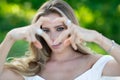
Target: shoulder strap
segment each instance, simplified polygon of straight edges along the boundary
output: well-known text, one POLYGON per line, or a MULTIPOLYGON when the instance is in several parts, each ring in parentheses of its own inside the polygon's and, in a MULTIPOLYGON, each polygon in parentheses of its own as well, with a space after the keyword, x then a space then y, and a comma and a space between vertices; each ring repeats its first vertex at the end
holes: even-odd
POLYGON ((113 57, 108 55, 106 55, 102 57, 93 65, 92 70, 93 73, 94 71, 94 76, 98 77, 99 79, 102 75, 102 73, 104 68, 108 61, 111 61, 109 60, 113 59, 113 57))
POLYGON ((25 80, 46 80, 42 78, 43 77, 35 76, 29 77, 23 76, 25 80))

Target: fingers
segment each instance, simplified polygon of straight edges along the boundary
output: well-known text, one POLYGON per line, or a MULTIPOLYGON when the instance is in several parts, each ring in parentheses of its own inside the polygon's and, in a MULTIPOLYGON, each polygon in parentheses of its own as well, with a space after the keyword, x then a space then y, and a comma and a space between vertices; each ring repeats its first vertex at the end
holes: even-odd
POLYGON ((76 45, 74 36, 71 36, 71 37, 65 40, 64 42, 64 46, 69 46, 71 43, 71 47, 72 46, 74 50, 77 50, 77 46, 76 45))
POLYGON ((40 29, 36 28, 32 28, 32 29, 28 38, 29 42, 32 42, 37 48, 41 49, 42 48, 42 44, 36 39, 35 35, 37 34, 45 39, 45 40, 48 44, 52 44, 52 42, 47 34, 44 32, 39 28, 40 29))
POLYGON ((81 39, 76 36, 76 37, 72 35, 71 37, 66 39, 64 42, 64 46, 69 46, 71 43, 71 47, 72 46, 74 50, 77 50, 77 44, 81 44, 86 45, 86 42, 85 42, 81 39))
POLYGON ((37 40, 35 36, 37 34, 45 39, 45 40, 48 44, 52 44, 52 42, 47 34, 44 32, 39 28, 40 29, 33 27, 35 28, 31 27, 33 28, 29 27, 28 26, 27 34, 24 36, 26 36, 25 39, 27 41, 30 43, 31 43, 35 44, 33 45, 40 49, 42 48, 42 43, 41 45, 40 41, 37 40))
POLYGON ((35 34, 37 34, 45 39, 45 40, 48 44, 52 44, 52 41, 51 41, 49 36, 41 29, 39 28, 40 29, 36 29, 35 34))
POLYGON ((36 39, 35 35, 32 34, 31 36, 31 40, 34 45, 38 48, 41 49, 42 47, 41 43, 36 39))
POLYGON ((64 43, 65 46, 66 46, 70 44, 72 45, 72 47, 76 50, 77 50, 77 47, 75 42, 75 34, 74 34, 74 29, 72 28, 72 22, 68 19, 67 18, 63 17, 62 18, 57 18, 55 21, 57 21, 57 22, 64 22, 65 25, 67 26, 67 30, 60 34, 60 36, 55 40, 54 44, 56 44, 64 40, 65 40, 64 43), (70 38, 66 39, 68 37, 68 35, 70 35, 71 34, 71 37, 70 38), (66 40, 65 39, 66 39, 66 40))
POLYGON ((76 30, 75 28, 72 32, 71 37, 66 39, 64 42, 64 45, 67 46, 71 44, 71 46, 75 49, 73 50, 77 50, 77 44, 83 44, 84 42, 80 36, 79 36, 77 31, 76 30))
POLYGON ((52 41, 48 35, 44 32, 43 32, 41 36, 43 37, 48 44, 52 44, 52 41))
POLYGON ((50 21, 50 19, 46 17, 41 17, 37 20, 38 21, 30 26, 31 27, 38 27, 38 28, 45 22, 50 21))
POLYGON ((38 35, 42 35, 43 33, 42 29, 38 28, 36 31, 36 32, 38 35))
POLYGON ((66 25, 70 27, 71 27, 72 23, 71 20, 67 19, 65 22, 66 25))
POLYGON ((77 49, 77 47, 75 41, 75 36, 71 36, 70 41, 72 46, 76 51, 77 49))
POLYGON ((62 41, 66 39, 69 35, 70 34, 70 30, 65 30, 67 31, 62 32, 59 36, 54 42, 53 44, 57 44, 62 41))
POLYGON ((77 39, 75 40, 76 44, 81 44, 84 41, 81 38, 79 33, 77 33, 77 31, 74 32, 76 34, 76 37, 77 39), (79 35, 78 35, 79 34, 79 35))
POLYGON ((41 17, 37 20, 36 24, 40 26, 41 24, 42 26, 43 22, 51 21, 50 20, 50 19, 46 17, 41 17))
POLYGON ((54 42, 54 44, 56 44, 60 42, 66 38, 71 34, 73 30, 71 26, 71 24, 72 24, 70 20, 64 17, 60 18, 58 18, 54 21, 60 22, 64 22, 65 24, 66 26, 67 24, 67 30, 66 30, 60 34, 60 35, 54 42))
POLYGON ((47 34, 43 31, 42 30, 40 27, 44 22, 50 21, 50 19, 46 17, 40 17, 37 21, 36 23, 31 25, 32 33, 34 36, 32 36, 32 41, 36 47, 41 48, 42 48, 42 46, 40 42, 38 41, 37 40, 35 36, 35 34, 37 34, 45 39, 45 41, 49 44, 53 43, 52 42, 47 34))
POLYGON ((29 42, 35 44, 33 45, 40 49, 42 48, 42 46, 40 42, 36 39, 35 34, 33 31, 33 29, 29 28, 32 30, 29 30, 29 37, 28 38, 29 42))
POLYGON ((67 19, 69 18, 63 17, 62 18, 58 18, 53 21, 58 22, 62 22, 68 27, 66 28, 71 28, 72 24, 71 20, 67 19))

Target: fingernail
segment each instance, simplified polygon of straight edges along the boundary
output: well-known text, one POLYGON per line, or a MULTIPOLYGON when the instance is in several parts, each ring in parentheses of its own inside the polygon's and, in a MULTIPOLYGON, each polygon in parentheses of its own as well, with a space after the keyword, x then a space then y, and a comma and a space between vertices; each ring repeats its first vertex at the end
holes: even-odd
POLYGON ((38 29, 37 32, 38 35, 40 35, 44 32, 40 29, 38 29))
POLYGON ((71 19, 70 21, 69 19, 65 22, 67 26, 71 25, 71 19))
POLYGON ((75 45, 74 49, 77 50, 77 47, 75 45))

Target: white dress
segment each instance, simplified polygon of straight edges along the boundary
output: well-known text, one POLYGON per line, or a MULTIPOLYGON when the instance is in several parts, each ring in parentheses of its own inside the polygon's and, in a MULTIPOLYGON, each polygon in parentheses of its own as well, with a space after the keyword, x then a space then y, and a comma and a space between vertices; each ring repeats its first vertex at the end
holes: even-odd
MULTIPOLYGON (((103 69, 107 62, 111 60, 112 59, 114 59, 110 56, 104 56, 102 57, 94 64, 92 68, 88 70, 81 75, 74 79, 75 80, 111 80, 109 79, 106 79, 106 77, 102 79, 102 73, 103 69)), ((37 75, 36 76, 30 77, 24 77, 25 80, 45 80, 45 79, 37 75)), ((112 80, 117 80, 115 79, 111 79, 112 80)))

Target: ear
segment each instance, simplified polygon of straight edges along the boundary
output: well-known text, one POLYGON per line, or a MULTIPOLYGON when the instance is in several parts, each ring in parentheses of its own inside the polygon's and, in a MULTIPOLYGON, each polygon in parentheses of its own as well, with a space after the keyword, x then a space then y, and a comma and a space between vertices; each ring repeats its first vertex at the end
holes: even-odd
POLYGON ((34 43, 33 41, 34 46, 35 46, 39 49, 43 48, 42 47, 42 46, 39 41, 35 41, 34 43))
POLYGON ((65 46, 69 46, 71 44, 70 39, 71 38, 69 38, 65 40, 64 43, 65 46))

